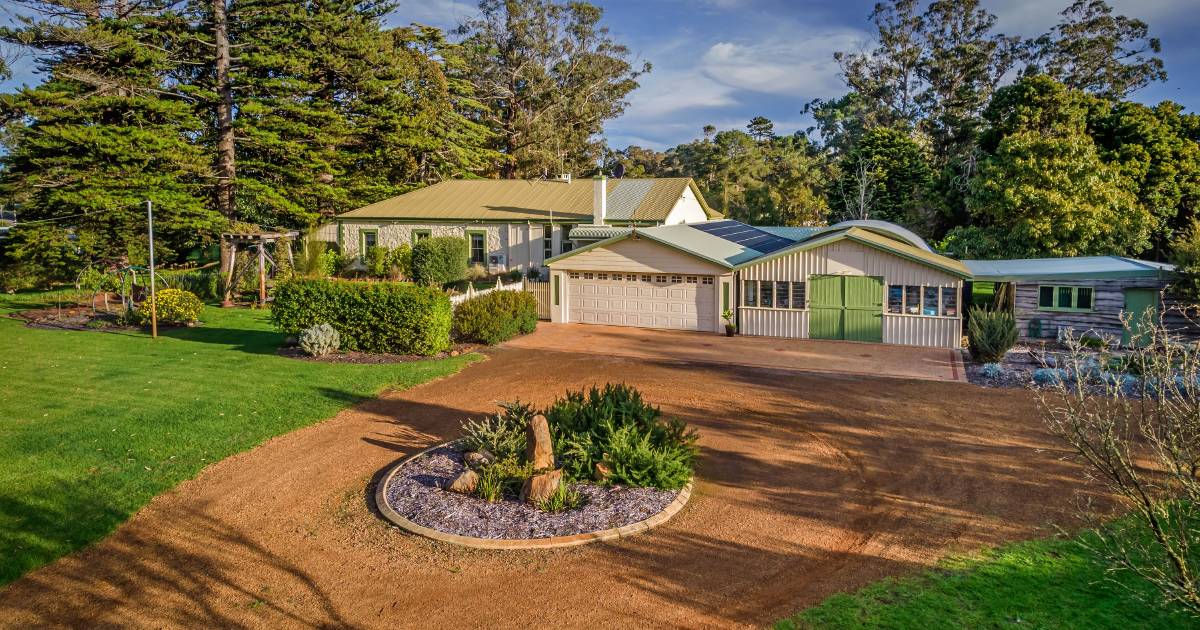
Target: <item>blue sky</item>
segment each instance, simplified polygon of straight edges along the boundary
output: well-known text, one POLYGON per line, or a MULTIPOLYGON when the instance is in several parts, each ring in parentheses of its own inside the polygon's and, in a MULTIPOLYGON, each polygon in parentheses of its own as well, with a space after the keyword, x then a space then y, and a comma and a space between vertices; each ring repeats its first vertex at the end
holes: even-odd
MULTIPOLYGON (((592 0, 606 11, 604 21, 616 39, 630 47, 638 59, 653 63, 653 71, 641 79, 642 86, 632 94, 626 114, 607 124, 606 135, 611 146, 621 148, 633 144, 663 149, 698 137, 705 123, 722 128, 743 127, 752 116, 764 115, 776 122, 776 132, 789 133, 812 124, 802 113, 803 105, 814 98, 835 97, 846 92, 831 54, 838 50, 855 50, 870 45, 870 24, 866 21, 875 0, 592 0)), ((1117 12, 1148 21, 1152 35, 1161 38, 1169 82, 1151 85, 1132 96, 1149 104, 1171 98, 1194 112, 1200 104, 1200 3, 1196 0, 1109 0, 1117 12)), ((984 6, 998 17, 999 32, 1032 37, 1048 30, 1071 0, 984 0, 984 6)), ((399 7, 388 20, 395 25, 419 22, 449 29, 477 12, 472 0, 399 0, 399 7)), ((35 80, 26 61, 13 81, 0 85, 0 89, 35 80)), ((0 0, 0 19, 4 18, 6 0, 0 0)))

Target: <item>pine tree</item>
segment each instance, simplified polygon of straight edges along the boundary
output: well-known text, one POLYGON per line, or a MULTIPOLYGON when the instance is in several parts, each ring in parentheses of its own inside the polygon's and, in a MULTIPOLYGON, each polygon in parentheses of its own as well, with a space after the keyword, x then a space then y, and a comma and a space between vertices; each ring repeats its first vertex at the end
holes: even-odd
POLYGON ((44 18, 33 17, 14 27, 0 29, 0 40, 30 47, 50 77, 41 85, 0 96, 0 119, 5 123, 7 148, 0 177, 0 193, 14 204, 24 225, 32 230, 28 236, 52 242, 69 232, 83 260, 145 262, 146 243, 145 199, 155 202, 157 254, 164 260, 211 241, 224 219, 208 207, 207 192, 211 182, 205 155, 192 141, 202 128, 187 97, 166 79, 178 62, 178 34, 185 24, 170 1, 148 1, 112 8, 66 1, 34 3, 44 18))

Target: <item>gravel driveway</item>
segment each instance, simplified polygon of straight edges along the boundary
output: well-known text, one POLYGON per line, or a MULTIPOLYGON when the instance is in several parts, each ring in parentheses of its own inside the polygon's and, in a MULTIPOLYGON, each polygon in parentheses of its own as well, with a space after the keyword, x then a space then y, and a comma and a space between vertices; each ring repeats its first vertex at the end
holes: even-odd
POLYGON ((765 624, 836 593, 886 576, 917 572, 945 554, 1047 533, 1047 523, 1068 524, 1078 474, 1041 428, 1029 393, 954 383, 832 375, 509 348, 447 379, 388 395, 219 463, 151 503, 108 539, 29 575, 0 592, 0 626, 130 627, 723 627, 765 624), (563 391, 608 381, 634 382, 667 413, 681 416, 699 428, 703 450, 696 487, 689 505, 666 526, 625 540, 556 551, 481 551, 446 546, 390 529, 370 508, 372 482, 392 461, 454 435, 462 418, 491 411, 496 400, 516 398, 544 404, 563 391))

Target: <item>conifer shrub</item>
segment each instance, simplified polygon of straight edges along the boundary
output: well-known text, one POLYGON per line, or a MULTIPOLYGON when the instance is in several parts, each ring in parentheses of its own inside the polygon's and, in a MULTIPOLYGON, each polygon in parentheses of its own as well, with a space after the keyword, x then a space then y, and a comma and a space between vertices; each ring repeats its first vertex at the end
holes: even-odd
POLYGON ((627 385, 609 383, 602 389, 592 388, 587 392, 570 392, 553 403, 545 412, 558 459, 568 477, 574 479, 594 479, 601 483, 675 490, 685 486, 693 476, 697 434, 678 418, 662 418, 661 409, 645 402, 638 390, 627 385), (611 472, 607 475, 598 477, 596 465, 602 463, 611 472))
POLYGON ((968 348, 973 360, 980 363, 994 363, 1002 361, 1007 352, 1017 343, 1018 333, 1013 316, 1008 312, 1000 310, 986 310, 975 306, 970 310, 968 325, 968 348))
POLYGON ((474 342, 492 345, 506 341, 520 334, 532 333, 537 327, 537 299, 531 292, 502 290, 491 292, 468 300, 458 305, 454 312, 453 329, 456 338, 468 342, 474 342))
POLYGON ((294 335, 307 328, 326 322, 339 332, 342 350, 382 353, 432 355, 448 349, 450 342, 451 309, 449 298, 439 289, 394 282, 364 282, 345 280, 295 278, 280 283, 275 287, 271 313, 274 323, 282 333, 294 335))

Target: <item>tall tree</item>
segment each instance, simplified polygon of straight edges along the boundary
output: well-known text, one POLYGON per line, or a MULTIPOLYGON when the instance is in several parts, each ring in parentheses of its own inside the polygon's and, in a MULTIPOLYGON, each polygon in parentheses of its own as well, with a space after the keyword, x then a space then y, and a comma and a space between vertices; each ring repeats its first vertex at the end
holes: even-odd
POLYGON ((0 29, 0 40, 29 47, 48 78, 41 85, 0 96, 0 118, 5 124, 7 150, 0 171, 0 194, 15 205, 28 234, 18 239, 29 253, 51 251, 36 244, 61 242, 69 231, 81 260, 145 262, 145 199, 156 205, 156 242, 163 260, 205 242, 225 221, 206 203, 210 186, 208 162, 193 140, 203 128, 188 97, 166 78, 178 64, 178 34, 187 26, 170 0, 147 0, 135 3, 28 2, 31 15, 15 26, 0 29))
POLYGON ((1167 76, 1162 59, 1157 56, 1161 51, 1161 43, 1157 38, 1149 37, 1149 26, 1144 21, 1112 14, 1112 8, 1103 0, 1076 0, 1062 12, 1063 19, 1052 31, 1035 42, 1038 49, 1034 69, 1042 69, 1052 77, 1069 87, 1083 90, 1106 99, 1118 100, 1154 81, 1165 81, 1167 76))
POLYGON ((841 173, 835 185, 837 192, 831 199, 832 213, 839 219, 862 218, 881 219, 911 226, 922 232, 925 226, 921 223, 922 196, 931 178, 931 171, 925 153, 909 134, 892 128, 880 127, 867 132, 852 151, 840 164, 841 173), (869 197, 871 204, 863 203, 869 197))
POLYGON ((558 3, 553 0, 480 0, 480 16, 460 26, 467 71, 480 101, 487 106, 482 118, 497 136, 493 145, 505 158, 499 170, 502 178, 537 177, 560 170, 579 172, 592 169, 604 151, 599 138, 605 121, 620 115, 627 105, 626 96, 638 86, 637 77, 651 69, 649 63, 634 68, 627 48, 613 40, 600 22, 603 10, 585 2, 558 3))
POLYGON ((1089 118, 1097 105, 1096 99, 1076 90, 1069 89, 1045 76, 1035 76, 999 90, 984 115, 990 125, 981 142, 985 155, 967 201, 979 229, 989 230, 985 236, 999 245, 980 248, 1013 256, 1070 256, 1102 254, 1138 255, 1148 247, 1157 219, 1133 194, 1137 186, 1117 167, 1104 161, 1092 137, 1088 133, 1089 118))
POLYGON ((834 57, 848 86, 870 106, 873 116, 880 125, 915 125, 919 111, 918 98, 920 87, 920 65, 924 53, 922 35, 925 25, 917 0, 892 0, 877 3, 869 17, 876 29, 876 46, 873 50, 858 52, 835 52, 834 57))

